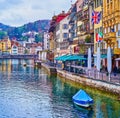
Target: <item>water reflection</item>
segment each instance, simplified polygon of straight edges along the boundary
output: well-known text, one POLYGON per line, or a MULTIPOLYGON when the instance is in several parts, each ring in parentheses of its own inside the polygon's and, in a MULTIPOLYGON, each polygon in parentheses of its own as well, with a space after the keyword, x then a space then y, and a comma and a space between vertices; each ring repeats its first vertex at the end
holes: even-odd
POLYGON ((120 116, 120 103, 117 101, 103 94, 100 94, 95 91, 91 90, 86 87, 84 88, 90 95, 94 100, 95 102, 93 109, 89 110, 85 109, 77 108, 73 105, 72 101, 72 97, 79 89, 84 87, 80 86, 79 84, 79 88, 73 86, 70 84, 60 79, 53 76, 48 76, 44 69, 43 68, 39 69, 38 68, 33 66, 34 61, 32 60, 31 59, 29 64, 29 60, 3 60, 1 61, 0 62, 0 118, 119 118, 120 116), (23 66, 23 63, 27 63, 27 66, 23 66))

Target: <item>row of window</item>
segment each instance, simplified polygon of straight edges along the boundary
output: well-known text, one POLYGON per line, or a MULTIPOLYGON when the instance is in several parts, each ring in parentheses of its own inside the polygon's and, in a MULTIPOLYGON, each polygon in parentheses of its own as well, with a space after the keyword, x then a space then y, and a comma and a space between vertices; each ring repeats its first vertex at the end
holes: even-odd
MULTIPOLYGON (((63 24, 62 27, 62 29, 68 29, 69 28, 68 24, 63 24)), ((60 29, 60 25, 57 25, 56 30, 58 31, 60 29)))
POLYGON ((97 47, 100 47, 101 51, 103 49, 105 49, 105 44, 106 46, 105 42, 100 42, 102 43, 95 43, 95 48, 94 46, 95 50, 96 51, 97 51, 97 47))
MULTIPOLYGON (((68 38, 69 34, 68 36, 68 33, 63 33, 62 36, 63 34, 62 38, 64 39, 68 38)), ((56 36, 58 40, 60 38, 60 34, 59 34, 56 36)))
POLYGON ((104 0, 95 0, 94 4, 95 8, 96 8, 102 5, 102 1, 104 0))
POLYGON ((95 34, 101 32, 103 32, 103 28, 102 27, 98 27, 100 28, 95 29, 95 34))
POLYGON ((120 24, 115 24, 115 25, 108 27, 104 29, 104 33, 115 32, 119 31, 120 29, 120 24))

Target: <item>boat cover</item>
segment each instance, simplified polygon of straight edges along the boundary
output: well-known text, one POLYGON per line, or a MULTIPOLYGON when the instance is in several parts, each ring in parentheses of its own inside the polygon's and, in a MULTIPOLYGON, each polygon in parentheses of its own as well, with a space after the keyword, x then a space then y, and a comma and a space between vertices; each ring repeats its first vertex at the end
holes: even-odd
POLYGON ((81 89, 81 90, 78 91, 72 98, 74 102, 85 105, 86 104, 93 104, 93 100, 85 91, 81 89))

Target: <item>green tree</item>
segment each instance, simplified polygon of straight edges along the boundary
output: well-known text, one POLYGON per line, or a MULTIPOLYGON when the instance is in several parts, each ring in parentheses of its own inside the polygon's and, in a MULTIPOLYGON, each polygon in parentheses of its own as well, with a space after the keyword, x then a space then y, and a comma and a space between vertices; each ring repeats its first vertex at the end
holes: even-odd
POLYGON ((91 43, 91 36, 89 35, 87 35, 85 39, 86 44, 87 43, 91 43))
POLYGON ((3 39, 6 35, 7 37, 7 32, 3 31, 0 31, 0 39, 3 39))
POLYGON ((28 36, 23 36, 20 38, 24 41, 28 41, 28 36))
POLYGON ((35 41, 36 43, 44 41, 43 40, 42 34, 36 34, 35 37, 35 41))

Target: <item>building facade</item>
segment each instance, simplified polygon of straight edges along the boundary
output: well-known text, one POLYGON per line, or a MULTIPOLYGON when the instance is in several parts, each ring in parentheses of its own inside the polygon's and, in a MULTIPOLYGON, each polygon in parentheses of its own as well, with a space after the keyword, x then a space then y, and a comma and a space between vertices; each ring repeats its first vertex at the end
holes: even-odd
POLYGON ((112 50, 113 56, 113 66, 115 66, 116 64, 117 67, 120 66, 120 60, 119 62, 120 58, 119 60, 120 56, 120 0, 104 0, 103 5, 103 20, 104 36, 104 40, 106 43, 107 47, 110 46, 112 50), (117 61, 117 62, 115 61, 116 59, 117 61))
POLYGON ((56 40, 55 38, 56 42, 56 56, 64 55, 65 54, 69 53, 68 48, 69 44, 68 40, 69 32, 69 22, 68 15, 65 16, 67 17, 65 17, 57 24, 56 29, 56 40))

